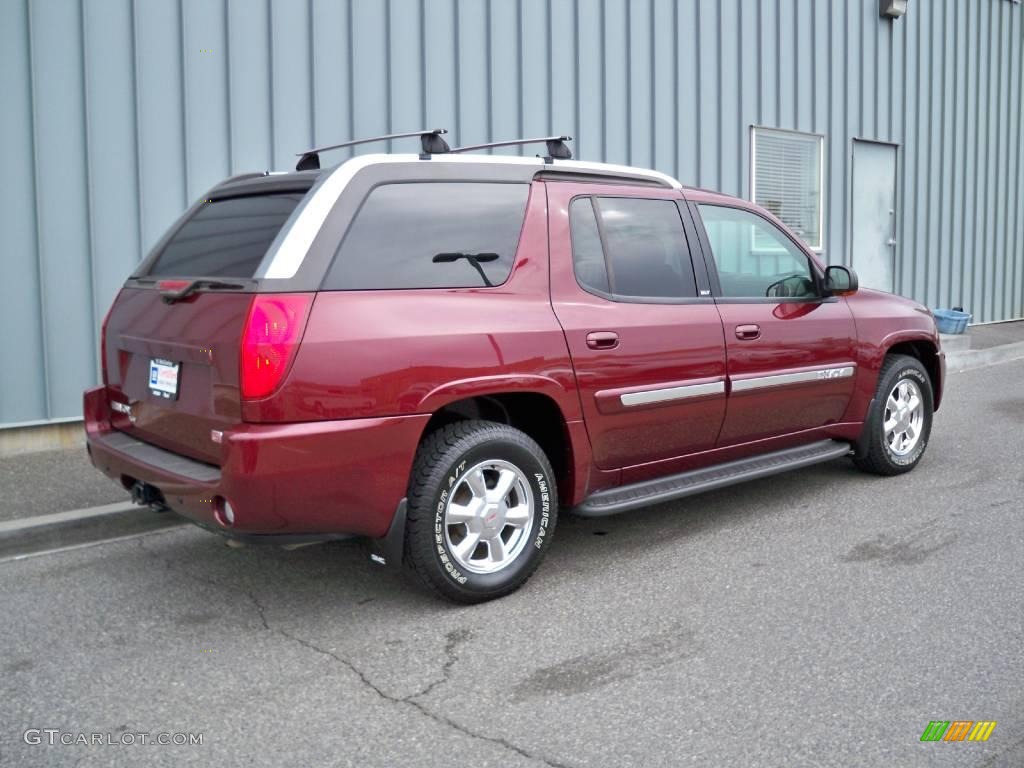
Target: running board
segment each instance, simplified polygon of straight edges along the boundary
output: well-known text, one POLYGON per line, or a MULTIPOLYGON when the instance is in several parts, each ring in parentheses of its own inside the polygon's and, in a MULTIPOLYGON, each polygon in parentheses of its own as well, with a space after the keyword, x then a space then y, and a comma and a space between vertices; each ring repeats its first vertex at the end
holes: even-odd
POLYGON ((850 444, 831 440, 825 440, 807 445, 777 451, 670 476, 596 492, 572 510, 574 514, 585 517, 603 517, 724 487, 777 474, 841 457, 851 453, 850 444))

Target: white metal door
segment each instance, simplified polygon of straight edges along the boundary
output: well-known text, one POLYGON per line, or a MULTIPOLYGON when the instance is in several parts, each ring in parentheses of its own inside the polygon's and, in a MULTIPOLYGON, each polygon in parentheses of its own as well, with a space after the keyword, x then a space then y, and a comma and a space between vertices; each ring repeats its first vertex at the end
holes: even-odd
POLYGON ((852 249, 852 264, 858 275, 861 286, 892 292, 894 287, 896 240, 896 173, 897 153, 895 145, 856 140, 853 144, 852 249))

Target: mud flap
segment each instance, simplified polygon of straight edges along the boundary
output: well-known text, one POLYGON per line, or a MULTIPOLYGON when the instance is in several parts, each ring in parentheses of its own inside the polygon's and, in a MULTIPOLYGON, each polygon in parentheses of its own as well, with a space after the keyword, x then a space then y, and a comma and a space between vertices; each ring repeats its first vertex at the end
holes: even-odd
POLYGON ((872 414, 877 402, 877 398, 872 398, 866 411, 866 416, 861 433, 853 445, 854 453, 855 458, 862 459, 866 456, 869 449, 869 434, 872 414))
POLYGON ((372 562, 385 567, 396 567, 401 565, 403 556, 406 522, 407 498, 402 498, 397 507, 392 522, 386 535, 382 538, 372 540, 370 557, 372 562))

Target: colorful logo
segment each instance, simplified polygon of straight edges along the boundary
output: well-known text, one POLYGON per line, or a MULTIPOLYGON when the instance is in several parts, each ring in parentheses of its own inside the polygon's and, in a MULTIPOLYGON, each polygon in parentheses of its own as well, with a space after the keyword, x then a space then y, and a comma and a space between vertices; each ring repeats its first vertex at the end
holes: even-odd
POLYGON ((997 721, 930 721, 919 740, 923 741, 987 741, 997 724, 997 721))

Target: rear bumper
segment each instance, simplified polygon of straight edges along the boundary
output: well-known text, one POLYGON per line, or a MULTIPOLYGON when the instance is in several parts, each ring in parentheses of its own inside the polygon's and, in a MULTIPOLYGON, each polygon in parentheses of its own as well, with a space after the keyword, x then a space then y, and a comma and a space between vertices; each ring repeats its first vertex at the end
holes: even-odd
POLYGON ((237 429, 223 433, 223 460, 220 467, 204 464, 144 442, 112 429, 106 389, 102 386, 85 392, 84 407, 88 451, 93 465, 109 477, 129 487, 138 480, 160 489, 168 506, 202 526, 228 533, 251 534, 353 534, 379 538, 387 534, 397 506, 405 494, 416 446, 430 415, 311 422, 296 424, 240 424, 237 429), (229 528, 219 522, 214 510, 218 497, 228 500, 235 511, 235 524, 229 528))

